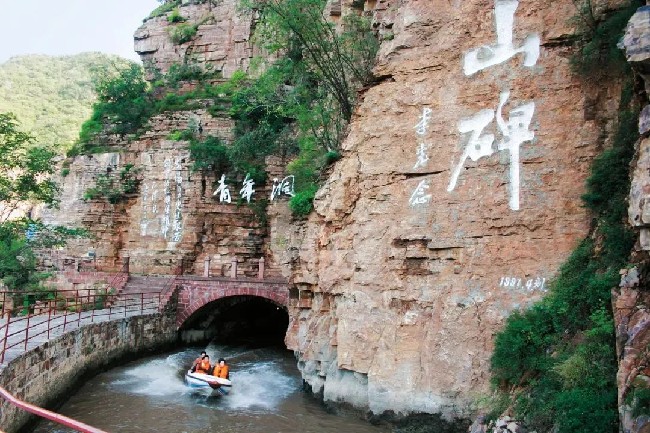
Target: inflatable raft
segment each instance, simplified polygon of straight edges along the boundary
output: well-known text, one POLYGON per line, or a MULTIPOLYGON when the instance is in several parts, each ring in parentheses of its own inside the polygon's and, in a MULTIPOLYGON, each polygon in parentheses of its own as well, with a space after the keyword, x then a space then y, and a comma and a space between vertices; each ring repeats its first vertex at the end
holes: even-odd
POLYGON ((232 383, 229 379, 225 379, 210 375, 201 373, 196 373, 189 370, 185 376, 185 380, 188 386, 192 388, 201 388, 206 389, 211 388, 224 395, 229 394, 232 384, 232 383))

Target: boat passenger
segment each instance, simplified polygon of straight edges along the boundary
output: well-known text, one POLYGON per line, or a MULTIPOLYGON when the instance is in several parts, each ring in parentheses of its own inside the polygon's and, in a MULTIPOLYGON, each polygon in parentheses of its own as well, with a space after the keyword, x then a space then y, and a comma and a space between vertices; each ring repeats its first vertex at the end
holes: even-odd
POLYGON ((200 363, 197 365, 196 370, 197 373, 209 374, 212 369, 209 358, 209 355, 206 354, 202 359, 200 363))
POLYGON ((213 376, 225 379, 229 379, 229 367, 226 363, 224 358, 219 358, 218 362, 215 366, 213 372, 213 376))
POLYGON ((197 367, 202 360, 207 354, 206 351, 202 351, 200 356, 194 360, 191 369, 192 372, 195 372, 197 367))

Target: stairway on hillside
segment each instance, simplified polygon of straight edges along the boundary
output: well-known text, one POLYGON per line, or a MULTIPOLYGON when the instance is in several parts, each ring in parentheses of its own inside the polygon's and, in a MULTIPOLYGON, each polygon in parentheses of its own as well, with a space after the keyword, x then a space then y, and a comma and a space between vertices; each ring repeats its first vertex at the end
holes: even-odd
POLYGON ((169 298, 169 293, 165 294, 161 297, 160 293, 169 289, 173 276, 138 276, 130 275, 125 287, 117 293, 113 299, 112 306, 117 307, 126 306, 128 312, 142 309, 144 313, 151 313, 158 312, 161 306, 166 304, 169 298))

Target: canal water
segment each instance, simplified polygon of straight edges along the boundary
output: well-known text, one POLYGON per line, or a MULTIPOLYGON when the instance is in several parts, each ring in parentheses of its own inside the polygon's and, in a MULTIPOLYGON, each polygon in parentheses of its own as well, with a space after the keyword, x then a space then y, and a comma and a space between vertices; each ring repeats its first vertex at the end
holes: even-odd
MULTIPOLYGON (((208 390, 189 389, 184 382, 184 373, 203 348, 199 347, 181 350, 136 361, 100 374, 87 382, 57 410, 61 413, 111 433, 204 433, 208 432, 231 433, 377 433, 390 431, 385 427, 374 426, 352 415, 333 414, 326 411, 322 404, 309 394, 302 391, 302 381, 296 367, 296 361, 290 352, 276 348, 256 348, 241 346, 221 346, 212 344, 205 348, 213 362, 220 357, 226 358, 231 368, 232 391, 226 396, 219 396, 208 390)), ((66 433, 74 431, 43 420, 34 428, 34 433, 66 433)))

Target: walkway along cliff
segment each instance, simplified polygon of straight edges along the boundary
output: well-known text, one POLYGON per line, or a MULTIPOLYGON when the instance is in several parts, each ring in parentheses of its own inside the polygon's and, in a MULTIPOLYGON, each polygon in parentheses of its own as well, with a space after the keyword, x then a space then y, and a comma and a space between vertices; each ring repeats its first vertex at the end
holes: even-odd
MULTIPOLYGON (((477 399, 489 392, 489 362, 495 336, 511 313, 542 299, 560 266, 590 232, 592 216, 580 200, 594 157, 611 144, 622 86, 620 80, 589 80, 571 71, 576 9, 573 0, 543 2, 507 0, 429 1, 407 0, 329 1, 327 17, 337 23, 348 13, 368 16, 381 43, 373 71, 375 83, 362 89, 337 162, 329 168, 315 199, 315 210, 304 220, 293 218, 287 206, 287 194, 276 195, 278 181, 286 178, 290 157, 267 158, 267 183, 256 185, 252 201, 268 200, 263 219, 255 208, 243 204, 246 179, 229 179, 192 170, 187 142, 173 133, 186 130, 232 142, 235 123, 226 113, 212 115, 211 102, 155 115, 141 136, 105 137, 103 146, 69 161, 69 174, 63 179, 62 211, 46 211, 45 221, 87 227, 96 237, 72 244, 59 260, 81 260, 103 271, 116 271, 127 256, 133 273, 170 275, 176 272, 217 277, 232 274, 255 278, 263 258, 265 277, 289 279, 287 347, 295 352, 304 381, 327 402, 344 403, 377 414, 432 413, 449 419, 473 416, 477 399), (120 173, 128 164, 138 168, 139 188, 115 204, 98 198, 82 201, 85 190, 101 175, 120 173), (232 201, 224 200, 224 187, 229 181, 232 201)), ((263 52, 253 43, 258 17, 238 11, 235 0, 215 3, 188 2, 146 21, 135 34, 136 46, 148 70, 166 74, 177 65, 198 65, 222 82, 249 68, 263 52), (196 28, 190 38, 171 40, 174 12, 196 28)), ((621 1, 593 1, 595 11, 602 15, 620 6, 621 1)), ((198 84, 190 79, 179 82, 178 94, 190 93, 198 84)))

